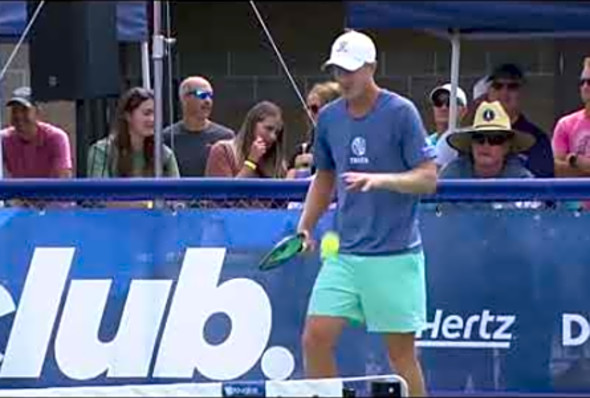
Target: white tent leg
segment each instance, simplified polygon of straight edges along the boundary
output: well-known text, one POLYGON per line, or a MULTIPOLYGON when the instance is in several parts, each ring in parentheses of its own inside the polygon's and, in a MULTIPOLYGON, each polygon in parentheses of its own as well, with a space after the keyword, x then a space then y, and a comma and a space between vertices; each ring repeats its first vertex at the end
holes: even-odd
POLYGON ((141 42, 141 54, 142 76, 142 86, 147 89, 151 89, 150 65, 149 52, 149 40, 144 40, 146 41, 141 42))
POLYGON ((154 82, 154 94, 155 110, 154 114, 155 118, 154 145, 154 168, 156 178, 162 178, 162 139, 163 117, 162 97, 163 67, 164 45, 164 38, 161 32, 161 2, 157 0, 153 0, 153 14, 154 18, 153 29, 153 46, 152 51, 154 82))
POLYGON ((457 89, 459 82, 460 56, 460 36, 458 30, 453 30, 451 37, 451 44, 452 48, 451 61, 451 93, 450 98, 449 121, 449 131, 454 131, 457 126, 457 89))

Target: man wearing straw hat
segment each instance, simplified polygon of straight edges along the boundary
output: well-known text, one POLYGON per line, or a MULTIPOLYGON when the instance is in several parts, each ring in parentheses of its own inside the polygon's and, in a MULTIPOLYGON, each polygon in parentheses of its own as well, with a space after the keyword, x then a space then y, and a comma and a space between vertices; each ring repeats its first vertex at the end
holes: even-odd
POLYGON ((448 144, 459 152, 460 156, 449 164, 441 171, 440 178, 530 178, 534 175, 525 168, 521 161, 516 155, 531 148, 535 142, 535 137, 531 134, 513 130, 508 115, 499 101, 491 102, 484 101, 477 109, 472 127, 456 131, 447 138, 448 144))

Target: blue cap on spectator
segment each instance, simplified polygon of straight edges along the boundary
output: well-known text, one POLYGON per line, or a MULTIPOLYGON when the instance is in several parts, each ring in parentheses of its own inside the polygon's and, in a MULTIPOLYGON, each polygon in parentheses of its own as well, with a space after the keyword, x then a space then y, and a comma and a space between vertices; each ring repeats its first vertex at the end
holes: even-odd
POLYGON ((35 102, 32 96, 31 88, 27 86, 23 86, 18 88, 13 91, 12 96, 7 102, 5 106, 21 105, 30 108, 35 106, 35 102))

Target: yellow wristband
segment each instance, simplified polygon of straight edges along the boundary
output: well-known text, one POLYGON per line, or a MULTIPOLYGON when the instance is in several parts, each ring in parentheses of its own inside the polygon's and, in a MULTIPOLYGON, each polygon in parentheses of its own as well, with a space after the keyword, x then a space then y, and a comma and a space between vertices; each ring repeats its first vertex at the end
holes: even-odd
POLYGON ((245 160, 244 163, 245 166, 249 168, 253 171, 256 171, 257 169, 257 164, 249 160, 245 160))

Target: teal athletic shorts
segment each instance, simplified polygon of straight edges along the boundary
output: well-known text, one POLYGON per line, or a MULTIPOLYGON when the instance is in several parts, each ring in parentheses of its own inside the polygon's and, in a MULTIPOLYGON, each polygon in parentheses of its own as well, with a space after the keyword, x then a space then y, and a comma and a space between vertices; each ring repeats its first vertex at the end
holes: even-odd
POLYGON ((422 250, 411 250, 402 254, 379 256, 362 256, 341 254, 325 260, 315 281, 308 308, 308 316, 328 316, 344 318, 353 324, 359 325, 364 324, 369 332, 384 333, 402 333, 415 332, 424 328, 426 317, 425 258, 422 250))

